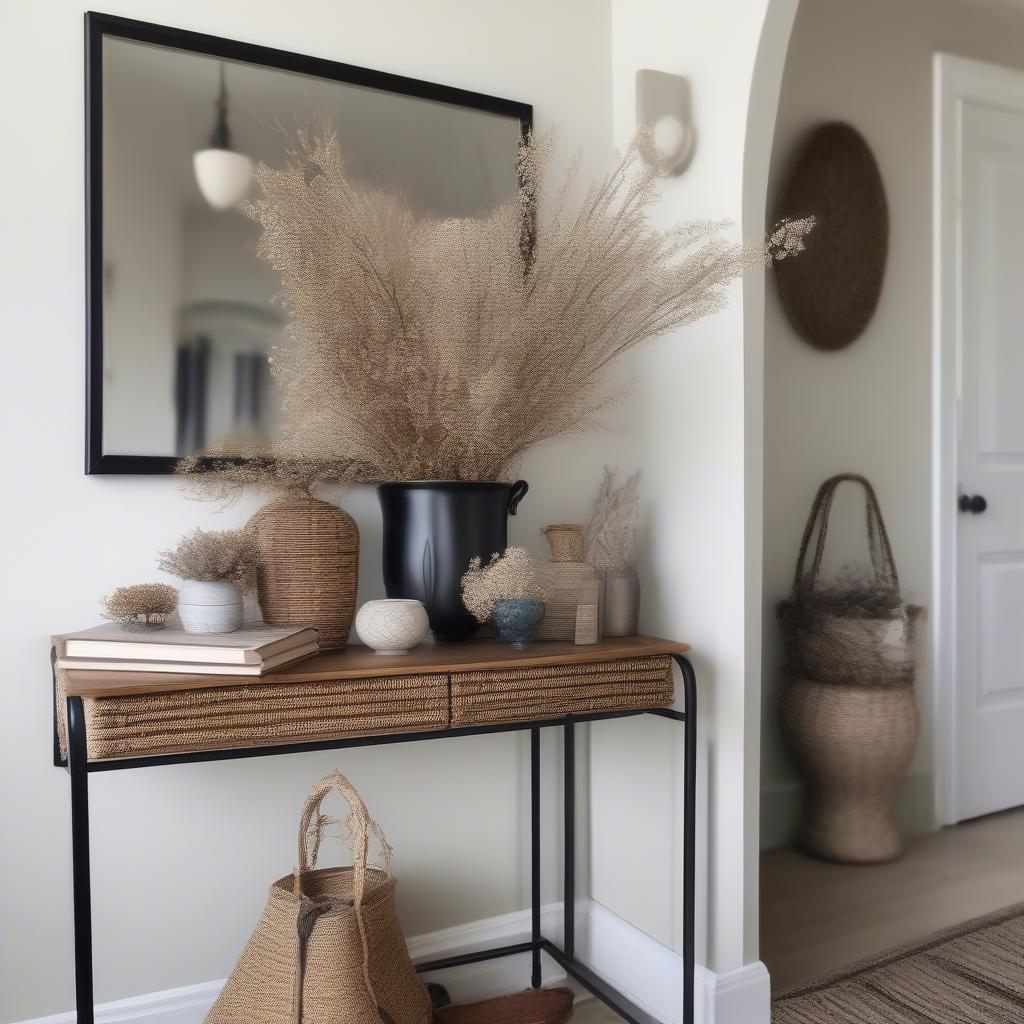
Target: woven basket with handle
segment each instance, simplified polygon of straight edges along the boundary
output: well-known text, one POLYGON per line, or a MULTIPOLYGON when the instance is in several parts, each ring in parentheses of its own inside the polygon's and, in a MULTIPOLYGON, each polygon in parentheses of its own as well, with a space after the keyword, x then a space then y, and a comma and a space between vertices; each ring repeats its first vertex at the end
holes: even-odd
POLYGON ((918 721, 913 689, 914 660, 913 626, 918 610, 902 603, 893 553, 874 488, 863 476, 843 473, 826 481, 818 491, 802 540, 791 599, 779 606, 786 651, 786 674, 778 706, 780 729, 784 742, 808 787, 799 839, 806 852, 845 863, 871 863, 895 859, 903 849, 893 810, 894 790, 907 767, 916 744, 918 721), (860 485, 865 495, 867 535, 872 571, 867 598, 871 607, 887 610, 864 614, 860 593, 848 606, 842 598, 820 603, 817 592, 835 492, 844 481, 860 485))
POLYGON ((259 603, 265 620, 270 625, 314 625, 318 630, 320 646, 323 650, 342 648, 346 645, 354 614, 358 579, 359 534, 355 521, 343 510, 304 491, 294 490, 260 509, 250 518, 248 526, 254 531, 260 551, 260 562, 257 577, 259 603))
POLYGON ((427 1024, 432 1018, 431 999, 413 967, 395 913, 391 850, 379 825, 372 819, 357 792, 340 773, 332 773, 314 787, 303 806, 298 839, 298 867, 272 885, 265 908, 237 964, 205 1020, 207 1024, 427 1024), (340 823, 321 814, 322 799, 332 791, 342 794, 352 811, 344 822, 352 848, 352 867, 316 869, 317 857, 328 825, 340 823), (377 839, 381 852, 377 866, 368 863, 370 838, 377 839))

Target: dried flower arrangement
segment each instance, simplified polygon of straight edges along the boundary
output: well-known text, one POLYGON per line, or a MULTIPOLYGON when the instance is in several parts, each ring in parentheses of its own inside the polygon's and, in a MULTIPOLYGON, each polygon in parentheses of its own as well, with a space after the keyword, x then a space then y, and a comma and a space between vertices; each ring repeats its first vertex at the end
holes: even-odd
POLYGON ((536 566, 527 550, 521 547, 508 547, 502 556, 495 552, 486 566, 479 557, 472 559, 468 569, 462 578, 462 597, 467 610, 481 623, 489 621, 496 603, 506 600, 533 598, 545 600, 546 594, 536 566))
POLYGON ((339 483, 364 476, 366 467, 343 460, 301 457, 286 451, 284 445, 278 444, 268 451, 266 446, 249 446, 237 443, 229 447, 223 445, 203 453, 186 456, 178 461, 174 471, 186 479, 188 487, 198 498, 226 505, 234 502, 244 489, 251 486, 282 492, 312 493, 319 485, 339 483))
MULTIPOLYGON (((518 193, 480 219, 439 219, 415 215, 399 195, 368 190, 349 176, 334 130, 325 127, 317 133, 299 132, 286 167, 258 166, 255 175, 261 195, 243 208, 263 229, 258 251, 282 276, 281 300, 290 315, 287 343, 270 360, 287 419, 287 448, 314 464, 327 463, 347 481, 498 480, 532 446, 563 434, 593 428, 614 397, 601 380, 608 365, 629 349, 724 308, 733 278, 800 253, 812 220, 784 221, 763 242, 734 244, 725 239, 723 223, 693 222, 663 234, 651 227, 648 215, 658 196, 657 176, 632 145, 616 168, 575 199, 575 169, 551 192, 544 188, 554 142, 550 136, 532 139, 520 152, 518 193), (537 227, 523 245, 524 215, 537 227)), ((238 471, 208 466, 221 477, 238 471)))
POLYGON ((255 585, 255 572, 260 559, 255 537, 248 530, 206 531, 198 529, 179 540, 177 547, 161 553, 158 565, 160 569, 183 580, 204 581, 226 581, 239 584, 245 590, 255 585))
POLYGON ((101 613, 104 618, 119 622, 125 629, 158 629, 164 626, 168 615, 174 613, 177 602, 177 592, 172 586, 160 583, 145 583, 119 587, 101 600, 101 613))
POLYGON ((618 572, 635 564, 635 538, 640 472, 633 473, 621 486, 616 486, 617 471, 605 467, 602 481, 595 499, 585 535, 585 557, 587 562, 601 569, 618 572))

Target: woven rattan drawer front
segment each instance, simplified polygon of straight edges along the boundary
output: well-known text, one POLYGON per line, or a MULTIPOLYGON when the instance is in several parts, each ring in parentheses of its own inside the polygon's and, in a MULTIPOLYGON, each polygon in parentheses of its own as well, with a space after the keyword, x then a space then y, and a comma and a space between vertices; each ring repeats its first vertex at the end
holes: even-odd
POLYGON ((447 728, 449 724, 448 675, 443 673, 345 680, 235 686, 135 696, 84 698, 89 760, 239 747, 311 742, 349 735, 365 735, 447 728))
POLYGON ((523 720, 607 711, 670 706, 674 698, 671 659, 665 655, 601 662, 452 673, 451 679, 451 723, 453 727, 513 720, 523 720))

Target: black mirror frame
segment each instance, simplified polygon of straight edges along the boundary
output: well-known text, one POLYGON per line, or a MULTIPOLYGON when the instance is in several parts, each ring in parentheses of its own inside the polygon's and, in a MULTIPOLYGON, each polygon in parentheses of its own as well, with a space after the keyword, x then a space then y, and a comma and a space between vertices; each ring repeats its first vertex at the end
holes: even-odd
MULTIPOLYGON (((172 473, 177 459, 173 456, 117 455, 103 453, 103 212, 102 39, 107 36, 166 46, 222 59, 239 61, 470 108, 518 119, 525 139, 533 124, 533 105, 371 69, 219 37, 95 12, 85 13, 86 350, 86 373, 85 474, 155 475, 172 473)), ((529 225, 524 226, 524 239, 531 231, 529 225)))

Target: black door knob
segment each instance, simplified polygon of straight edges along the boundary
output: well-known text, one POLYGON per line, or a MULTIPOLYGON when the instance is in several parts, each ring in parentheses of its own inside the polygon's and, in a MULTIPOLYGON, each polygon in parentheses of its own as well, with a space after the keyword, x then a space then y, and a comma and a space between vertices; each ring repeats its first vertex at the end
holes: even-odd
POLYGON ((969 512, 976 515, 984 512, 987 508, 987 501, 983 496, 962 494, 959 499, 958 505, 961 512, 969 512))

